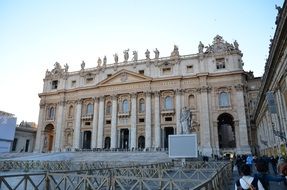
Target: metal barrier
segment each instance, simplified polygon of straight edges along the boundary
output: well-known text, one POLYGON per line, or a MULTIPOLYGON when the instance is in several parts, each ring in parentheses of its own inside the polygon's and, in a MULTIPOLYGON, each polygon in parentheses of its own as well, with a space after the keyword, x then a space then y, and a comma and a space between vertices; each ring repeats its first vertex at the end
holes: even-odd
POLYGON ((52 190, 56 189, 63 190, 74 190, 78 189, 89 190, 102 190, 104 189, 115 190, 140 189, 138 190, 152 189, 176 189, 181 190, 189 189, 204 190, 215 189, 222 190, 226 188, 231 176, 231 163, 225 162, 210 162, 206 163, 200 162, 187 162, 184 167, 178 166, 178 163, 172 163, 134 166, 130 167, 119 167, 99 169, 69 171, 49 172, 45 172, 24 174, 0 175, 0 190, 13 189, 30 189, 39 189, 52 190))

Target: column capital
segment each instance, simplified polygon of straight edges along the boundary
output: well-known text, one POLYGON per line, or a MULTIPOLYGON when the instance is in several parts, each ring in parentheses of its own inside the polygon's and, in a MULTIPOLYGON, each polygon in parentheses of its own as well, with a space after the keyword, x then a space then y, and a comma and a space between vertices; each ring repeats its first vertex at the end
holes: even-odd
POLYGON ((150 97, 151 95, 151 91, 146 91, 143 93, 147 96, 145 97, 150 97))
POLYGON ((99 97, 93 97, 92 99, 94 103, 98 102, 99 101, 99 97))
POLYGON ((131 92, 131 97, 134 98, 138 97, 137 96, 137 93, 133 92, 132 94, 131 92))
POLYGON ((76 104, 82 104, 83 100, 84 99, 77 99, 76 102, 76 104))
POLYGON ((237 90, 235 91, 242 91, 243 89, 243 85, 241 84, 237 84, 235 86, 234 84, 234 88, 237 90))
POLYGON ((118 94, 111 94, 112 100, 117 100, 118 96, 118 94))
POLYGON ((157 97, 159 97, 160 93, 160 91, 153 91, 153 94, 157 97))
POLYGON ((176 89, 175 92, 176 95, 181 95, 183 92, 183 90, 181 89, 176 89))
POLYGON ((64 100, 62 100, 58 102, 59 107, 60 106, 64 106, 66 103, 66 101, 64 100))
POLYGON ((206 93, 210 92, 212 88, 208 86, 203 86, 201 87, 196 90, 200 93, 201 93, 208 92, 206 93))
POLYGON ((44 109, 46 105, 45 101, 41 99, 39 104, 40 108, 40 109, 44 109))
POLYGON ((102 101, 104 101, 104 96, 99 96, 99 100, 102 101))

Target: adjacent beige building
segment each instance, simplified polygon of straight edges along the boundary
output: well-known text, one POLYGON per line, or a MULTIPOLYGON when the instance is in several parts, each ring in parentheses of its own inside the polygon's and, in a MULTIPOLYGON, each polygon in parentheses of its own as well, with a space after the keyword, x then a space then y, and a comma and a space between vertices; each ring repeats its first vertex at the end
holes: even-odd
POLYGON ((81 70, 73 72, 68 72, 68 64, 63 67, 57 62, 51 71, 47 70, 44 80, 43 92, 39 94, 40 100, 40 107, 37 136, 35 151, 42 152, 87 149, 109 149, 114 150, 118 149, 139 150, 163 150, 168 148, 168 135, 181 133, 180 117, 181 111, 185 106, 192 110, 191 132, 198 134, 199 153, 206 155, 217 155, 227 152, 249 153, 251 149, 248 140, 248 130, 250 126, 250 120, 248 115, 248 81, 254 79, 252 73, 248 73, 243 70, 242 53, 237 42, 231 43, 226 42, 221 36, 217 35, 210 46, 206 47, 200 42, 198 48, 198 54, 180 55, 179 48, 175 46, 169 57, 160 57, 158 49, 154 50, 154 56, 147 50, 145 54, 145 59, 139 60, 137 52, 133 50, 132 59, 129 59, 129 50, 124 51, 124 61, 120 62, 117 54, 113 55, 115 59, 108 64, 106 58, 99 59, 96 68, 85 68, 85 63, 81 63, 81 70))
POLYGON ((15 135, 12 145, 11 152, 33 152, 34 150, 35 142, 36 138, 37 126, 34 122, 26 122, 22 121, 16 128, 15 135))
POLYGON ((282 154, 286 155, 287 137, 287 66, 287 4, 285 0, 282 8, 277 6, 278 14, 276 20, 277 27, 273 38, 270 45, 269 56, 265 65, 265 71, 262 80, 262 85, 260 89, 257 103, 253 116, 253 124, 257 131, 257 139, 258 145, 256 150, 263 155, 275 155, 282 154))

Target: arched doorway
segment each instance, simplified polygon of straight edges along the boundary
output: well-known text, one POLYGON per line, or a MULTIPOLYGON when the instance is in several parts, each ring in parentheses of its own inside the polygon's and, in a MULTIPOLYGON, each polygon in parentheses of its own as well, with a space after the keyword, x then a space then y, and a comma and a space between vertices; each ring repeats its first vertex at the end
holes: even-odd
POLYGON ((52 124, 48 124, 45 128, 44 131, 44 135, 43 150, 41 151, 45 152, 49 152, 53 150, 54 136, 54 126, 52 124))
POLYGON ((145 147, 145 137, 143 136, 139 136, 138 139, 138 149, 144 149, 145 147))
POLYGON ((121 129, 120 132, 120 148, 123 149, 128 149, 129 147, 129 129, 121 129))
POLYGON ((104 145, 104 149, 110 149, 111 140, 110 137, 106 137, 105 140, 104 145))
POLYGON ((227 113, 222 113, 224 114, 219 115, 218 120, 218 132, 219 148, 222 149, 231 149, 236 147, 235 130, 234 124, 234 120, 233 116, 227 113))
POLYGON ((164 148, 168 148, 169 146, 168 147, 169 142, 168 137, 169 135, 173 135, 174 133, 174 128, 172 127, 165 127, 164 130, 164 148))
POLYGON ((91 149, 91 131, 84 131, 83 138, 83 149, 91 149))

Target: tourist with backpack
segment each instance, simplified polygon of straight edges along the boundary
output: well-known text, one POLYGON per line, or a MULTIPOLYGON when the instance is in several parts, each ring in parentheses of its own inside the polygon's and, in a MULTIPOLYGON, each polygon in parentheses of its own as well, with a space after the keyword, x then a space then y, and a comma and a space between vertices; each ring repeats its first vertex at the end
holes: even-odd
POLYGON ((254 174, 254 177, 258 178, 262 184, 265 190, 269 190, 270 188, 269 182, 272 181, 279 182, 286 181, 285 176, 281 175, 275 176, 268 174, 268 164, 265 163, 261 161, 260 161, 256 163, 255 166, 257 170, 257 173, 254 174))
POLYGON ((249 166, 245 164, 244 163, 241 167, 241 175, 242 177, 236 181, 235 186, 235 190, 265 190, 262 184, 258 179, 258 178, 251 176, 251 170, 249 166))

